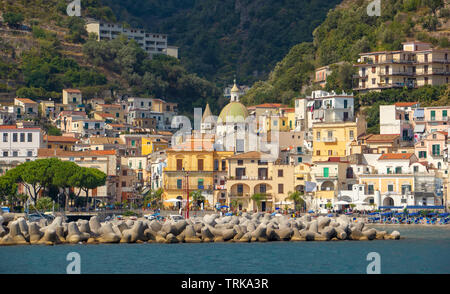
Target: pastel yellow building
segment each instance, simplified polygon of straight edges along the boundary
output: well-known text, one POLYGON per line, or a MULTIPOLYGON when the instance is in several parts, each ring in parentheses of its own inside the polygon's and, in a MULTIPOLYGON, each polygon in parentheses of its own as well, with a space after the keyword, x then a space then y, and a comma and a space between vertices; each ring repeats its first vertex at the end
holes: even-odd
POLYGON ((355 122, 324 123, 317 123, 313 124, 313 161, 325 161, 330 157, 342 157, 350 155, 350 143, 366 132, 366 123, 363 117, 358 117, 355 122))
MULTIPOLYGON (((233 152, 223 151, 214 151, 213 146, 213 140, 208 140, 200 139, 200 141, 190 140, 167 150, 167 165, 164 169, 163 174, 163 187, 164 191, 163 200, 175 199, 182 200, 187 200, 187 182, 191 192, 200 190, 205 198, 204 206, 212 206, 221 199, 225 200, 226 193, 225 188, 225 183, 227 171, 227 164, 226 159, 233 154, 233 152)), ((171 206, 175 203, 165 201, 164 206, 171 206)))
POLYGON ((142 145, 141 152, 143 156, 150 154, 157 151, 163 150, 168 148, 168 141, 162 138, 157 138, 153 137, 147 138, 143 137, 142 140, 142 145))

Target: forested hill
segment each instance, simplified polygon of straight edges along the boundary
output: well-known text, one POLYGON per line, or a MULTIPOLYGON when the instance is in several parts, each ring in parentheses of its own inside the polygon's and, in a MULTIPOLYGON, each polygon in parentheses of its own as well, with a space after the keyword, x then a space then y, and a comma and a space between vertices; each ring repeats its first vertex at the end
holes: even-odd
POLYGON ((180 47, 180 57, 189 70, 221 86, 230 83, 236 73, 240 83, 249 84, 257 80, 265 78, 277 62, 281 60, 293 45, 307 41, 312 41, 312 31, 323 22, 329 9, 333 8, 342 0, 180 0, 102 0, 103 4, 111 7, 120 21, 125 21, 132 26, 144 27, 150 31, 161 32, 169 34, 169 43, 180 47))
MULTIPOLYGON (((355 72, 352 63, 356 62, 359 53, 372 51, 393 50, 398 50, 402 48, 402 42, 416 40, 432 43, 436 47, 450 48, 450 2, 443 0, 381 0, 381 16, 368 16, 367 7, 371 0, 345 0, 329 13, 322 24, 315 29, 313 42, 304 42, 294 46, 281 62, 277 64, 267 80, 255 83, 249 93, 241 99, 245 104, 250 105, 265 102, 280 102, 286 104, 292 103, 294 97, 310 92, 315 87, 311 86, 315 68, 340 62, 340 65, 332 66, 334 70, 332 75, 327 78, 327 90, 338 90, 352 91, 352 76, 355 72)), ((414 93, 400 95, 400 91, 393 91, 389 97, 397 97, 394 99, 414 99, 414 93)), ((386 102, 393 102, 384 94, 382 100, 386 102)), ((368 103, 372 103, 376 97, 372 96, 368 103)), ((439 97, 428 96, 428 99, 439 99, 439 97)), ((363 106, 365 100, 360 99, 363 106)))
POLYGON ((171 102, 178 102, 181 113, 192 114, 194 107, 204 107, 208 101, 216 113, 225 102, 220 90, 215 84, 199 77, 186 69, 180 61, 171 57, 160 55, 150 59, 134 40, 129 41, 125 38, 119 38, 110 42, 104 41, 98 42, 87 34, 85 27, 85 17, 92 17, 112 22, 117 20, 110 8, 95 0, 82 0, 82 17, 69 17, 66 12, 67 4, 71 1, 61 0, 0 0, 0 98, 4 101, 9 101, 15 96, 36 99, 61 99, 63 88, 80 88, 85 98, 102 96, 112 92, 114 98, 124 95, 131 95, 161 98, 171 102))

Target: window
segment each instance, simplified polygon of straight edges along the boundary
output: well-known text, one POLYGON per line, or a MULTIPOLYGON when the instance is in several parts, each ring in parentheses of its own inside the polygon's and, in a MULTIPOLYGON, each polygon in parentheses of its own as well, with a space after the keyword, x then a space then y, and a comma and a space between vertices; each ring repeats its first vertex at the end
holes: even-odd
POLYGON ((3 151, 3 157, 8 157, 8 151, 3 151))
POLYGON ((352 130, 350 130, 349 133, 350 140, 353 140, 354 138, 354 131, 352 130))
POLYGON ((376 78, 372 78, 372 85, 375 85, 376 83, 376 78))
POLYGON ((435 111, 431 111, 431 119, 433 122, 436 118, 435 117, 436 114, 435 111))
POLYGON ((302 161, 302 157, 298 157, 298 163, 301 163, 302 161))
POLYGON ((180 171, 183 169, 183 160, 181 159, 177 159, 177 170, 180 171))
POLYGON ((13 142, 17 142, 18 140, 18 134, 17 133, 13 133, 13 142))
POLYGON ((419 151, 419 158, 426 158, 427 156, 426 151, 419 151))
POLYGON ((266 184, 261 184, 260 187, 260 193, 266 193, 266 184))
POLYGON ((302 152, 302 147, 297 147, 297 153, 301 154, 302 152))
POLYGON ((402 167, 396 167, 395 170, 396 175, 397 174, 401 174, 402 172, 402 167))
POLYGON ((204 180, 202 179, 198 179, 198 189, 204 189, 204 180))
POLYGON ((225 171, 226 169, 226 161, 224 160, 222 160, 222 171, 225 171))
POLYGON ((177 189, 182 189, 182 179, 177 179, 177 189))
POLYGON ((28 157, 32 157, 33 156, 33 152, 31 151, 27 151, 27 155, 28 157))
POLYGON ((391 174, 391 168, 389 167, 387 167, 387 174, 391 174))
POLYGON ((20 142, 25 142, 25 133, 20 133, 20 142))
POLYGON ((316 135, 316 141, 320 141, 320 132, 317 132, 316 135))
POLYGON ((17 157, 18 155, 18 151, 13 151, 13 157, 17 157))
POLYGON ((136 144, 135 140, 132 140, 131 143, 132 146, 134 147, 136 144))
POLYGON ((389 184, 388 186, 388 190, 389 192, 393 192, 394 191, 394 187, 393 184, 389 184))
POLYGON ((440 154, 440 145, 438 144, 434 144, 436 145, 432 145, 432 154, 436 156, 439 156, 440 154))
POLYGON ((373 195, 374 193, 374 185, 373 184, 369 184, 368 187, 368 195, 373 195))
POLYGON ((238 184, 237 187, 237 192, 238 196, 242 196, 243 194, 243 186, 242 184, 238 184))
POLYGON ((203 159, 198 159, 198 169, 199 171, 203 171, 204 166, 203 165, 204 162, 203 159))
POLYGON ((242 166, 243 164, 243 160, 238 160, 238 162, 237 162, 239 166, 242 166))
POLYGON ((121 184, 122 187, 126 187, 126 182, 124 180, 121 184))
POLYGON ((418 166, 414 166, 413 169, 413 170, 415 173, 419 171, 419 167, 418 166))
POLYGON ((332 156, 332 150, 328 150, 328 156, 332 156))
POLYGON ((214 171, 220 170, 219 169, 219 162, 216 158, 216 160, 214 160, 214 171))
POLYGON ((348 106, 348 101, 346 100, 344 100, 344 108, 346 109, 348 106))
POLYGON ((282 170, 278 170, 278 177, 283 177, 283 170, 281 169, 282 170))
POLYGON ((32 142, 32 133, 28 133, 27 136, 27 140, 28 142, 32 142))
POLYGON ((317 150, 316 153, 317 156, 320 156, 320 150, 317 150))
POLYGON ((443 120, 446 120, 447 118, 447 110, 443 110, 442 113, 443 120))
POLYGON ((282 184, 278 184, 278 193, 279 193, 283 194, 284 192, 284 185, 282 184))
POLYGON ((3 142, 8 142, 8 133, 3 133, 3 142))

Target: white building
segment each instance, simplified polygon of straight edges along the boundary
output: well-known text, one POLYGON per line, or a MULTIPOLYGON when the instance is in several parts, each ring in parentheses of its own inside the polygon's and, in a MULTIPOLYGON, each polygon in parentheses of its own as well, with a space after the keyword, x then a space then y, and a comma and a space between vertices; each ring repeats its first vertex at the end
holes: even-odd
POLYGON ((38 149, 44 147, 42 134, 40 128, 21 128, 15 125, 1 125, 0 128, 1 137, 0 141, 1 163, 2 166, 11 166, 35 159, 38 155, 38 149))
POLYGON ((125 28, 121 25, 101 22, 97 20, 89 20, 86 25, 86 29, 88 33, 96 33, 98 41, 105 40, 111 40, 122 34, 128 37, 128 39, 133 39, 149 54, 163 54, 178 58, 178 47, 168 46, 167 41, 167 35, 165 34, 149 33, 142 29, 130 28, 125 28))

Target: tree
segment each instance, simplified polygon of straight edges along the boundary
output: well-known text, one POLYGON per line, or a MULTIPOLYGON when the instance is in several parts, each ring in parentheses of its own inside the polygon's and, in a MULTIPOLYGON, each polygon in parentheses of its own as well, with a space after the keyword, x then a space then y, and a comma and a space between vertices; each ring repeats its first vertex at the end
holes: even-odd
POLYGON ((205 198, 200 190, 196 190, 196 191, 191 192, 192 199, 194 203, 195 203, 197 207, 201 207, 201 203, 205 200, 205 198))
POLYGON ((301 195, 300 191, 295 191, 293 192, 289 192, 288 195, 288 199, 294 201, 294 205, 296 209, 297 211, 299 207, 303 208, 304 206, 305 201, 304 200, 301 196, 301 195))
POLYGON ((231 200, 230 204, 232 209, 237 211, 239 207, 240 203, 241 205, 242 203, 241 201, 237 199, 232 199, 234 200, 231 200))
POLYGON ((75 187, 79 187, 79 191, 77 195, 77 199, 79 197, 82 191, 85 192, 86 198, 86 210, 89 210, 89 190, 97 188, 97 187, 105 185, 107 175, 98 169, 92 168, 81 167, 77 174, 73 176, 72 180, 75 187))
POLYGON ((266 194, 262 193, 256 193, 252 195, 251 198, 256 204, 257 206, 257 211, 259 211, 259 207, 262 201, 266 199, 267 198, 266 194))
POLYGON ((58 206, 58 204, 55 204, 53 200, 49 197, 42 197, 38 199, 36 203, 35 208, 40 211, 46 211, 51 210, 54 206, 56 210, 58 206))
POLYGON ((24 18, 22 14, 20 13, 8 12, 2 15, 5 22, 6 23, 11 27, 17 27, 23 22, 24 18))
POLYGON ((11 212, 13 209, 13 203, 15 199, 15 197, 17 193, 17 185, 11 177, 5 175, 0 177, 0 201, 8 201, 9 206, 10 204, 11 212))
POLYGON ((52 184, 59 189, 62 189, 62 195, 64 196, 65 210, 68 210, 69 196, 67 189, 75 186, 76 184, 77 175, 81 169, 78 165, 73 162, 67 161, 62 161, 54 167, 58 170, 54 173, 54 177, 52 183, 52 184))

